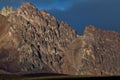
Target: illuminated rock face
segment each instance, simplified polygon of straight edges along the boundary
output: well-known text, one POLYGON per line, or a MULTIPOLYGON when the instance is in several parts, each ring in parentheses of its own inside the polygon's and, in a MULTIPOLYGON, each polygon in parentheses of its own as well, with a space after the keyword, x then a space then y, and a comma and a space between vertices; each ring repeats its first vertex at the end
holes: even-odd
MULTIPOLYGON (((2 65, 0 65, 3 70, 5 66, 3 65, 6 65, 11 66, 4 69, 11 72, 27 71, 31 71, 48 72, 53 72, 62 73, 61 70, 63 70, 59 67, 63 64, 62 59, 64 55, 63 53, 65 48, 67 48, 72 41, 77 38, 77 35, 75 31, 67 24, 61 21, 59 21, 54 17, 45 11, 40 11, 34 7, 34 6, 29 3, 25 3, 19 7, 14 13, 7 16, 8 17, 2 16, 0 16, 7 19, 4 22, 5 24, 4 29, 5 27, 6 31, 0 33, 7 36, 1 41, 1 45, 3 44, 3 46, 1 46, 1 53, 0 52, 1 56, 3 52, 10 56, 8 56, 4 58, 5 59, 7 59, 0 62, 4 64, 2 65), (14 57, 16 60, 10 63, 9 62, 8 58, 9 58, 12 60, 14 57), (17 52, 11 53, 13 52, 8 50, 12 49, 17 52), (12 66, 13 64, 17 66, 16 67, 12 66), (5 52, 3 51, 7 51, 8 52, 5 52), (6 63, 8 62, 9 64, 6 63), (9 43, 9 47, 8 45, 9 43)), ((3 26, 0 26, 1 30, 3 26)), ((1 39, 3 38, 1 35, 1 39)))
POLYGON ((120 74, 120 70, 119 66, 120 66, 119 60, 120 54, 120 35, 118 33, 111 31, 106 31, 98 29, 97 29, 93 26, 87 26, 85 30, 83 36, 78 37, 68 48, 65 53, 66 53, 66 55, 64 59, 66 62, 63 67, 68 66, 70 66, 70 70, 69 68, 64 72, 69 73, 71 68, 74 69, 74 72, 71 72, 71 74, 92 75, 118 75, 120 74))
POLYGON ((43 73, 41 72, 56 73, 70 74, 79 75, 102 75, 106 74, 111 75, 115 75, 120 73, 119 63, 120 53, 120 36, 118 33, 111 31, 106 31, 97 29, 93 26, 87 26, 85 30, 83 35, 77 35, 75 31, 67 24, 63 22, 58 20, 45 11, 40 11, 34 7, 34 6, 29 3, 25 3, 22 5, 15 11, 6 16, 5 14, 0 15, 0 65, 0 69, 9 72, 38 72, 43 73))
POLYGON ((3 7, 3 8, 0 12, 1 15, 8 16, 10 14, 15 12, 13 8, 11 7, 3 7))

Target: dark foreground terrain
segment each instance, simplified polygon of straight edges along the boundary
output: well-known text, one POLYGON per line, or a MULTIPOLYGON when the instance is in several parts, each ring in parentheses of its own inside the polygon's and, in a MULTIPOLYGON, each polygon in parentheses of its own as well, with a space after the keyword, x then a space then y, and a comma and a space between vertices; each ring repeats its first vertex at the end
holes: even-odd
POLYGON ((75 76, 71 75, 65 75, 61 74, 49 73, 36 73, 32 74, 4 74, 0 75, 0 80, 58 80, 65 79, 72 80, 70 79, 74 80, 72 79, 77 80, 82 80, 91 79, 89 80, 94 79, 103 79, 101 80, 106 79, 112 79, 119 80, 120 78, 119 76, 83 76, 82 75, 80 76, 81 75, 77 76, 73 75, 75 76))
POLYGON ((0 76, 0 80, 33 80, 46 79, 55 79, 68 78, 68 76, 66 75, 61 74, 49 73, 30 73, 24 74, 18 73, 20 74, 1 74, 0 76))

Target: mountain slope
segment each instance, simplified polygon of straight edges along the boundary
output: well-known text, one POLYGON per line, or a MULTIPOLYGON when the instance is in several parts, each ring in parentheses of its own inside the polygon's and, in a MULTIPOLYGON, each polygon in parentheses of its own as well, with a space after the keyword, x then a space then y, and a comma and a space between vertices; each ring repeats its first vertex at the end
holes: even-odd
MULTIPOLYGON (((71 29, 68 24, 65 23, 57 20, 56 18, 52 16, 48 13, 44 11, 40 11, 34 7, 34 6, 29 3, 25 3, 19 7, 18 10, 13 13, 8 15, 7 17, 9 22, 9 29, 6 34, 7 35, 6 40, 11 43, 12 44, 9 44, 10 47, 3 51, 7 51, 5 50, 9 51, 7 52, 12 51, 8 49, 14 49, 15 52, 11 52, 15 54, 15 55, 19 55, 17 57, 18 69, 14 71, 25 71, 38 70, 41 72, 57 72, 61 73, 60 65, 62 64, 62 59, 64 55, 63 53, 65 48, 67 48, 70 43, 77 37, 75 30, 71 29)), ((7 41, 5 41, 6 44, 4 45, 5 47, 9 45, 8 44, 7 41)), ((14 70, 10 69, 4 69, 11 72, 14 70)), ((12 62, 11 62, 8 66, 12 65, 12 62)), ((11 59, 14 57, 12 56, 9 58, 11 59)), ((11 67, 15 69, 17 67, 11 67)), ((3 52, 1 52, 2 55, 3 52)), ((12 55, 10 54, 9 54, 7 55, 12 55)), ((2 46, 1 49, 3 48, 2 46)), ((0 50, 2 51, 4 50, 0 50)))
MULTIPOLYGON (((120 35, 118 33, 111 31, 106 31, 98 29, 97 29, 93 26, 87 26, 85 30, 83 36, 78 37, 75 41, 73 41, 66 51, 65 50, 66 55, 64 60, 68 63, 67 64, 65 63, 63 67, 68 66, 72 66, 70 67, 74 68, 75 72, 72 72, 72 74, 90 75, 119 75, 120 73, 120 45, 120 35)), ((71 69, 67 68, 65 72, 68 73, 69 73, 71 69)))
POLYGON ((120 36, 118 33, 111 31, 106 31, 98 29, 92 26, 88 26, 85 30, 83 35, 79 35, 67 24, 63 22, 56 19, 56 18, 45 11, 40 11, 31 4, 29 3, 25 3, 19 7, 16 11, 9 13, 9 11, 6 11, 10 14, 8 15, 1 14, 0 16, 1 20, 0 25, 0 69, 9 72, 13 73, 22 72, 30 72, 51 73, 60 73, 64 74, 81 75, 119 75, 120 71, 119 65, 120 66, 119 60, 120 56, 120 36))

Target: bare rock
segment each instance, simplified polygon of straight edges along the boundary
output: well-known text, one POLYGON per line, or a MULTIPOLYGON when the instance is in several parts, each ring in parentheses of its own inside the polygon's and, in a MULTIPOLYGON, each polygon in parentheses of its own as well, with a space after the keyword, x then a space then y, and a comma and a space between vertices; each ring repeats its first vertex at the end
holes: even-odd
MULTIPOLYGON (((34 71, 35 72, 39 72, 44 73, 42 72, 51 73, 59 73, 77 75, 119 75, 120 71, 120 62, 119 64, 120 58, 120 35, 116 32, 112 31, 108 31, 97 29, 93 26, 90 26, 86 27, 83 35, 78 35, 75 30, 74 30, 66 23, 62 21, 57 20, 54 16, 52 16, 47 12, 42 10, 42 11, 39 10, 31 4, 29 3, 25 3, 19 7, 14 13, 10 12, 10 14, 6 13, 2 15, 0 15, 0 67, 1 71, 9 72, 13 73, 22 72, 30 72, 34 71)), ((4 7, 2 11, 7 10, 4 7)))
POLYGON ((64 59, 67 63, 64 64, 63 67, 67 65, 71 67, 67 67, 65 73, 69 74, 86 75, 119 75, 120 71, 119 65, 120 66, 119 62, 120 52, 120 36, 117 32, 109 31, 108 31, 97 29, 93 26, 87 26, 85 30, 83 36, 78 37, 70 46, 68 49, 68 50, 65 51, 66 55, 65 59, 64 59), (70 70, 71 72, 71 73, 69 72, 70 70), (74 70, 76 71, 71 71, 74 70))
POLYGON ((14 13, 15 12, 13 8, 14 7, 10 7, 6 6, 8 7, 3 7, 3 8, 0 12, 1 15, 8 16, 10 14, 14 13))
MULTIPOLYGON (((19 67, 18 71, 27 71, 38 70, 41 72, 52 72, 61 73, 61 69, 60 67, 63 62, 62 63, 62 59, 64 55, 63 53, 65 48, 67 48, 69 45, 77 36, 76 32, 67 24, 58 20, 45 11, 40 11, 34 7, 34 6, 29 3, 25 3, 19 7, 15 13, 10 15, 7 18, 8 23, 9 21, 9 27, 8 32, 6 31, 8 33, 9 37, 6 37, 8 41, 12 44, 8 44, 14 47, 8 47, 7 50, 9 52, 9 48, 12 49, 14 48, 16 52, 13 53, 18 55, 17 58, 18 59, 17 62, 19 66, 17 67, 19 67)), ((6 69, 4 69, 8 71, 10 70, 6 69)), ((7 44, 3 45, 6 46, 7 46, 7 44)), ((6 40, 5 43, 7 43, 6 40)), ((1 49, 3 47, 2 45, 1 49)), ((7 54, 10 55, 9 53, 7 54)), ((12 60, 12 57, 11 58, 12 60)))

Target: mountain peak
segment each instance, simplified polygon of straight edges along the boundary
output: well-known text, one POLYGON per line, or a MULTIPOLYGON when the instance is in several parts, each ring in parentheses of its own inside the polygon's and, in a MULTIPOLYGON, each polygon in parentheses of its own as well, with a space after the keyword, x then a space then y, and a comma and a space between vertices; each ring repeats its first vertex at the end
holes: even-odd
POLYGON ((20 14, 28 15, 28 13, 31 14, 29 13, 33 14, 33 12, 36 12, 37 10, 37 8, 32 4, 28 2, 23 3, 18 9, 17 12, 20 14))
POLYGON ((10 7, 6 6, 5 8, 4 6, 0 12, 0 14, 6 16, 10 14, 15 12, 14 8, 12 7, 10 7))
MULTIPOLYGON (((76 32, 72 28, 71 29, 69 25, 58 20, 45 11, 41 11, 36 8, 30 3, 23 3, 17 10, 14 14, 12 14, 8 17, 6 17, 10 23, 9 24, 11 25, 6 25, 7 26, 5 27, 9 29, 4 32, 6 32, 5 36, 6 35, 2 41, 1 38, 3 38, 3 36, 0 38, 1 45, 0 45, 0 55, 1 57, 3 52, 6 55, 8 55, 13 51, 11 50, 16 51, 9 55, 13 55, 14 56, 7 56, 11 59, 13 59, 13 60, 12 64, 9 64, 10 67, 5 69, 5 70, 10 72, 27 71, 35 70, 39 69, 41 73, 42 72, 49 72, 49 70, 53 72, 58 72, 60 73, 62 69, 58 68, 60 67, 58 66, 62 64, 62 61, 59 61, 63 56, 64 49, 68 47, 68 46, 77 36, 76 32), (4 52, 5 51, 4 47, 6 47, 9 42, 9 45, 6 51, 11 51, 11 52, 7 53, 8 52, 4 52), (18 62, 15 62, 13 58, 18 58, 20 60, 15 60, 18 62), (15 68, 11 65, 15 64, 17 66, 14 70, 13 68, 15 68), (1 47, 1 46, 2 45, 4 46, 1 47), (12 47, 10 46, 11 44, 12 46, 12 47), (4 40, 4 44, 3 42, 4 40), (12 66, 12 70, 11 68, 12 66), (6 40, 8 41, 5 41, 6 40), (17 54, 17 57, 16 56, 17 54), (15 70, 16 69, 18 70, 15 70)), ((0 69, 2 67, 4 70, 4 66, 0 65, 0 69)), ((7 63, 8 62, 7 59, 5 62, 7 63)), ((6 57, 4 58, 6 59, 6 57)), ((1 58, 0 60, 1 62, 1 58)), ((7 65, 6 63, 5 65, 7 65)))
POLYGON ((92 25, 90 25, 86 27, 84 33, 88 33, 93 32, 97 29, 92 25))
POLYGON ((27 2, 23 3, 20 7, 21 8, 27 8, 36 9, 36 8, 33 4, 29 2, 27 2))

